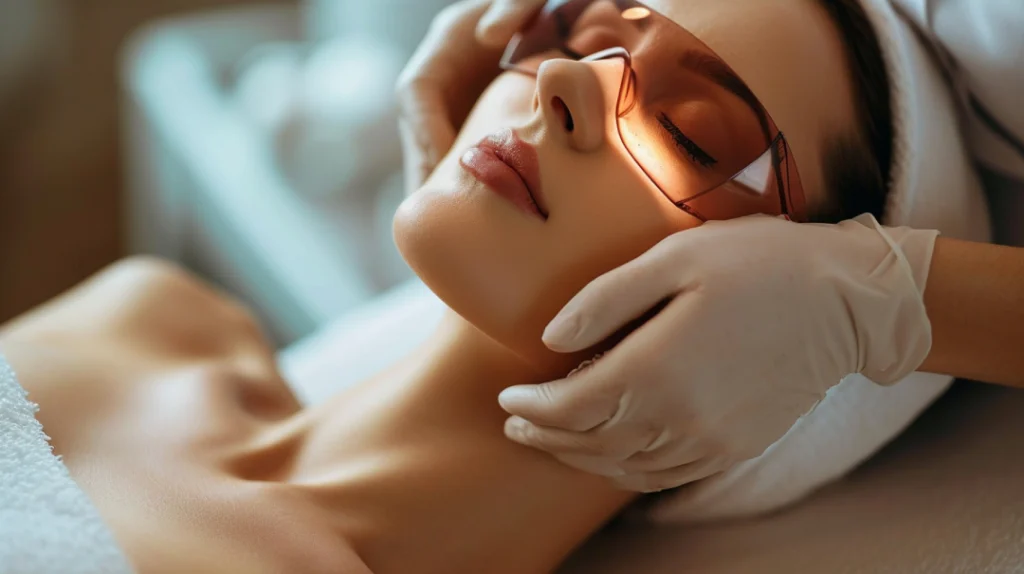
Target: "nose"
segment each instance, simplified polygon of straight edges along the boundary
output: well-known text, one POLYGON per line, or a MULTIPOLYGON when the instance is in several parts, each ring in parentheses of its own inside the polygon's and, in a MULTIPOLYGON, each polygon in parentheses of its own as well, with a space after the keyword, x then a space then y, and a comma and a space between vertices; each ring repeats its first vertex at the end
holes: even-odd
POLYGON ((537 79, 538 98, 544 120, 552 136, 556 137, 575 150, 583 152, 592 152, 602 147, 608 136, 609 123, 614 121, 625 62, 616 58, 591 62, 581 62, 564 59, 553 59, 542 63, 538 70, 537 79))

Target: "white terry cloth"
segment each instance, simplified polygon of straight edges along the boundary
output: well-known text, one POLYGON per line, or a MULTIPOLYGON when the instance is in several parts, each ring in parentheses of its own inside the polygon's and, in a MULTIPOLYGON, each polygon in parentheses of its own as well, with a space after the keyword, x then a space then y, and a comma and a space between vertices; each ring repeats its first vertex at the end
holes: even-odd
POLYGON ((125 557, 115 542, 113 536, 86 495, 71 478, 66 467, 53 453, 41 425, 34 417, 39 407, 27 399, 27 393, 19 384, 12 369, 0 355, 0 574, 126 574, 132 572, 125 557))
POLYGON ((891 0, 899 11, 914 24, 923 38, 931 44, 935 53, 944 66, 959 98, 967 139, 976 159, 983 167, 983 179, 990 202, 997 242, 1024 247, 1024 154, 1024 106, 1020 97, 1024 89, 1024 4, 1019 0, 891 0))
MULTIPOLYGON (((799 500, 820 487, 845 475, 901 432, 952 383, 952 377, 915 373, 897 385, 882 388, 859 376, 850 376, 830 391, 817 408, 797 422, 784 437, 759 457, 740 464, 727 472, 666 494, 647 510, 647 516, 657 522, 696 522, 748 516, 775 510, 799 500)), ((910 26, 893 8, 889 0, 860 0, 880 39, 890 79, 894 129, 894 151, 886 225, 940 230, 943 236, 985 242, 992 234, 984 194, 958 126, 956 103, 940 66, 910 26)))
POLYGON ((890 0, 932 46, 937 57, 943 64, 953 84, 965 119, 967 140, 977 160, 994 171, 1024 182, 1024 107, 1021 103, 1021 93, 1024 89, 1024 6, 1020 0, 890 0))

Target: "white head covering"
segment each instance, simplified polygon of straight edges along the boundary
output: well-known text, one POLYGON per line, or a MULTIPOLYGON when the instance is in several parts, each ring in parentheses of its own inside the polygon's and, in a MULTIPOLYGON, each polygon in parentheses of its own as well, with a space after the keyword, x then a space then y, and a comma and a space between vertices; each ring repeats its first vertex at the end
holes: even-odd
POLYGON ((860 0, 879 37, 891 84, 894 133, 892 177, 886 224, 941 230, 944 236, 985 241, 989 238, 989 219, 982 190, 971 158, 959 129, 958 110, 940 66, 913 29, 893 7, 890 0, 860 0))
MULTIPOLYGON (((951 377, 916 372, 896 386, 881 387, 858 375, 849 377, 830 391, 816 409, 798 421, 785 436, 758 458, 740 464, 727 472, 667 493, 643 514, 657 522, 695 522, 749 516, 778 509, 847 474, 901 432, 953 382, 951 377)), ((982 188, 960 134, 957 109, 938 65, 913 31, 886 0, 861 0, 880 40, 890 78, 894 128, 894 151, 886 225, 940 230, 944 236, 983 241, 989 238, 990 226, 982 188)))
POLYGON ((976 160, 993 170, 1024 183, 1024 128, 1024 109, 1019 96, 1024 88, 1024 70, 1020 65, 1024 58, 1024 14, 1020 0, 891 0, 901 15, 911 21, 937 53, 953 83, 961 107, 967 120, 965 135, 976 160))

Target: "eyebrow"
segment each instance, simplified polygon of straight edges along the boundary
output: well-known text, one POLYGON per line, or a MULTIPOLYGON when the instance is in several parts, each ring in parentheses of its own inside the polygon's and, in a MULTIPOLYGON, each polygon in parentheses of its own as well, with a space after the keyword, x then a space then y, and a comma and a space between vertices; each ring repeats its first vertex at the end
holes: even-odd
POLYGON ((766 140, 771 141, 770 121, 766 112, 758 99, 742 79, 726 64, 718 57, 698 49, 689 49, 679 58, 678 63, 680 67, 700 75, 736 96, 746 104, 756 116, 764 133, 766 140))

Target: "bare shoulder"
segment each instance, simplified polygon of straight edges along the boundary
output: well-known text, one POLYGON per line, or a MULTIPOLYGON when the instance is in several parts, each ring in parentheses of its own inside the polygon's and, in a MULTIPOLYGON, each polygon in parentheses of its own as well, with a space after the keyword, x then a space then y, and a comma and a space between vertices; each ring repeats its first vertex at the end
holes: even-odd
POLYGON ((179 347, 184 351, 203 354, 219 351, 242 342, 244 346, 268 346, 257 320, 242 304, 185 270, 171 263, 149 257, 134 257, 117 262, 62 295, 0 327, 0 340, 61 340, 98 337, 130 341, 142 350, 154 345, 164 351, 179 347))

